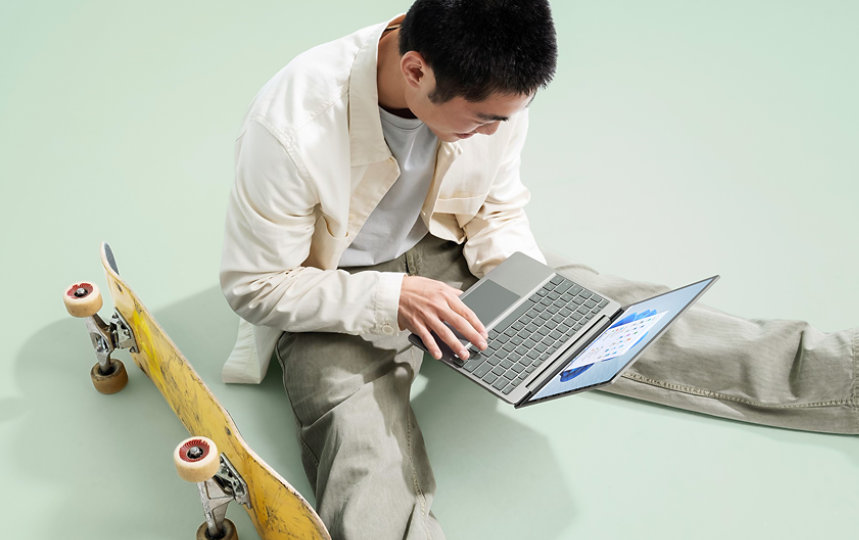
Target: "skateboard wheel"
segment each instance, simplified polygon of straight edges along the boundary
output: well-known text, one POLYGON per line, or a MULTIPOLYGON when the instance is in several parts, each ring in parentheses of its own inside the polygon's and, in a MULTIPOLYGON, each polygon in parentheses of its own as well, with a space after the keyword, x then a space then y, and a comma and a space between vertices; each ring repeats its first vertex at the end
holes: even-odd
POLYGON ((205 522, 197 529, 196 540, 238 540, 237 530, 233 522, 228 519, 224 519, 223 524, 223 530, 221 535, 216 537, 209 536, 208 527, 205 522))
POLYGON ((220 457, 217 447, 213 441, 205 437, 191 437, 181 442, 174 452, 174 460, 179 476, 183 479, 190 482, 203 482, 213 477, 218 471, 220 467, 220 457))
POLYGON ((100 364, 96 363, 93 367, 90 374, 94 386, 97 391, 103 394, 110 394, 117 393, 125 387, 128 381, 128 375, 124 365, 121 361, 111 359, 110 370, 107 374, 102 372, 100 364))
POLYGON ((64 295, 64 303, 68 312, 75 317, 85 318, 95 315, 101 308, 103 303, 101 293, 96 285, 88 282, 79 282, 71 285, 66 291, 64 295))

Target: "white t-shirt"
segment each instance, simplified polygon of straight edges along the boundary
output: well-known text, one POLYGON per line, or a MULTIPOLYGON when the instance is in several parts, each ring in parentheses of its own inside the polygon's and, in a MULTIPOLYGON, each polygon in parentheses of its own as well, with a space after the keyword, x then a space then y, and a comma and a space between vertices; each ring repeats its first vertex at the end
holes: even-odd
POLYGON ((421 120, 399 117, 379 107, 384 138, 400 168, 400 176, 370 215, 354 240, 346 250, 340 261, 339 267, 371 266, 395 259, 416 245, 427 233, 427 229, 420 216, 420 211, 430 187, 435 167, 438 139, 421 120))

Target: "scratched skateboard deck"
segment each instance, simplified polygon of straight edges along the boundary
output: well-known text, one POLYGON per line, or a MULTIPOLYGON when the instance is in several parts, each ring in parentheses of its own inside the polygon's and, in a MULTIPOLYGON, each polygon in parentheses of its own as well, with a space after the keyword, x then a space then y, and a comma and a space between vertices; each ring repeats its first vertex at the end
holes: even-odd
POLYGON ((265 540, 298 539, 331 539, 323 523, 312 507, 292 486, 258 456, 243 440, 230 416, 214 396, 173 342, 161 328, 136 295, 120 277, 111 249, 105 242, 100 250, 110 292, 117 310, 129 325, 135 339, 137 353, 132 350, 131 356, 140 369, 151 379, 176 415, 191 435, 208 437, 215 442, 221 454, 226 456, 247 484, 250 506, 246 509, 260 536, 265 540))

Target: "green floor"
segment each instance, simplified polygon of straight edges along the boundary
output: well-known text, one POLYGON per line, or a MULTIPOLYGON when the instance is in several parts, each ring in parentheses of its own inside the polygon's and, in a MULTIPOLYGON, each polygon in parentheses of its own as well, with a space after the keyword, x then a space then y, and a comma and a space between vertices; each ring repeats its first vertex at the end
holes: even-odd
MULTIPOLYGON (((99 241, 111 242, 123 273, 231 412, 251 446, 309 497, 277 368, 260 387, 224 386, 218 373, 234 337, 235 320, 216 287, 225 200, 232 181, 232 143, 248 103, 258 88, 296 52, 405 11, 409 1, 124 2, 38 1, 0 4, 0 126, 2 281, 10 301, 1 331, 7 354, 0 377, 0 446, 6 538, 190 539, 202 517, 195 489, 177 478, 169 455, 185 433, 152 385, 134 367, 128 389, 110 398, 95 393, 88 379, 92 353, 81 322, 67 318, 59 296, 70 281, 88 279, 105 284, 98 260, 99 241)), ((724 276, 705 300, 722 309, 752 317, 804 318, 827 331, 858 325, 859 93, 859 3, 838 1, 554 1, 561 57, 556 81, 532 104, 532 129, 522 173, 533 192, 532 225, 547 249, 610 273, 678 285, 716 272, 724 276)), ((859 440, 745 425, 591 393, 515 412, 435 363, 427 364, 416 385, 414 403, 434 461, 439 489, 435 509, 451 539, 593 539, 854 538, 859 495, 859 440)), ((257 537, 243 511, 230 509, 244 540, 257 537)))

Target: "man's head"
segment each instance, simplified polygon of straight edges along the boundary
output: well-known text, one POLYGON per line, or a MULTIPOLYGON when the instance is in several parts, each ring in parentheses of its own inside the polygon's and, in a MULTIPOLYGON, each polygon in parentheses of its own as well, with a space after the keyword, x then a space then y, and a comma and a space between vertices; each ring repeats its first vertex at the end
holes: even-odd
POLYGON ((491 134, 497 129, 498 123, 527 106, 537 90, 550 82, 555 71, 557 52, 554 26, 547 0, 416 0, 406 15, 399 30, 399 47, 402 71, 406 79, 409 108, 443 140, 454 140, 478 133, 491 134))
POLYGON ((435 77, 436 87, 431 97, 435 103, 442 103, 454 97, 461 97, 473 102, 481 101, 493 93, 508 94, 532 94, 551 81, 556 67, 557 50, 554 25, 547 0, 417 0, 411 7, 400 26, 399 45, 401 56, 410 51, 418 52, 432 69, 435 77))

